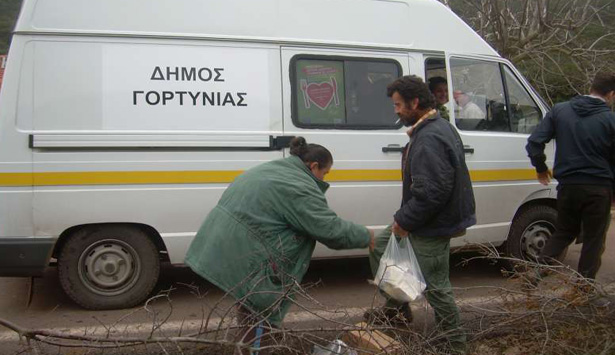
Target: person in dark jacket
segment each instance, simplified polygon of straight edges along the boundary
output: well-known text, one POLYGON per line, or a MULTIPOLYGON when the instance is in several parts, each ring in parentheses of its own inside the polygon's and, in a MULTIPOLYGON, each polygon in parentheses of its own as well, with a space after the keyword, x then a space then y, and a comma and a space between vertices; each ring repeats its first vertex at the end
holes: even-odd
MULTIPOLYGON (((393 101, 396 113, 403 124, 410 127, 408 133, 410 140, 402 156, 403 191, 401 208, 394 214, 394 223, 376 238, 376 247, 370 254, 370 261, 374 275, 392 232, 398 237, 409 237, 427 285, 425 296, 434 310, 437 324, 449 342, 451 351, 465 352, 465 336, 460 328, 459 312, 454 300, 449 277, 449 259, 450 239, 465 234, 466 229, 476 223, 474 197, 469 172, 466 165, 462 141, 454 127, 435 110, 435 99, 421 78, 414 76, 405 76, 390 84, 387 89, 387 94, 393 101)), ((366 313, 368 320, 384 319, 393 322, 399 317, 411 320, 409 306, 389 298, 383 308, 366 313)))
POLYGON ((526 149, 532 164, 536 169, 538 181, 544 185, 548 185, 552 176, 546 164, 545 144, 554 138, 557 144, 555 153, 554 176, 558 183, 557 209, 558 215, 555 231, 539 255, 539 260, 548 263, 563 253, 579 234, 583 224, 583 245, 578 267, 579 273, 585 278, 594 279, 599 269, 610 219, 610 211, 615 171, 615 115, 608 106, 615 104, 615 74, 600 74, 595 77, 589 95, 575 97, 569 101, 555 105, 528 139, 526 149))

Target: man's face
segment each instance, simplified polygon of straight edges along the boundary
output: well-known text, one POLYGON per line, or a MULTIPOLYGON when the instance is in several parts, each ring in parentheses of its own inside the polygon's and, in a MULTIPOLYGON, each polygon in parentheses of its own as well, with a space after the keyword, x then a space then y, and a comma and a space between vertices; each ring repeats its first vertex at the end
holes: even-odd
POLYGON ((456 89, 453 93, 454 100, 456 101, 458 105, 462 106, 462 107, 466 105, 466 104, 469 100, 469 97, 464 92, 457 90, 456 89))
POLYGON ((406 126, 410 126, 414 124, 418 119, 417 113, 418 109, 418 98, 411 99, 407 103, 404 99, 398 92, 394 92, 391 98, 393 102, 395 112, 399 117, 401 122, 406 126))
POLYGON ((433 92, 432 92, 435 97, 436 101, 438 104, 442 105, 446 104, 449 100, 448 93, 448 89, 446 84, 442 83, 443 84, 439 84, 435 87, 433 92))

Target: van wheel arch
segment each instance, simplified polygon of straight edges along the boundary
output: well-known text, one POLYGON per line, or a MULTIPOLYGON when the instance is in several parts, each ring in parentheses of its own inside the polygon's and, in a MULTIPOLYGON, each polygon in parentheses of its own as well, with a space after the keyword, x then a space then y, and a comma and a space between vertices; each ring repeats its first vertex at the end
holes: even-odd
POLYGON ((131 307, 143 302, 152 291, 157 283, 160 271, 161 254, 160 249, 148 228, 134 224, 110 224, 86 225, 71 229, 56 247, 56 255, 58 262, 58 277, 63 290, 75 302, 88 309, 115 309, 131 307))
POLYGON ((57 259, 60 251, 63 247, 69 237, 85 228, 95 228, 98 226, 107 226, 114 225, 137 228, 146 233, 161 253, 160 256, 162 262, 169 262, 170 260, 168 256, 166 246, 161 236, 156 229, 149 225, 138 223, 97 223, 93 224, 86 224, 73 226, 63 231, 58 238, 58 239, 54 246, 52 257, 57 259))
POLYGON ((557 210, 557 200, 553 198, 536 198, 538 199, 533 199, 525 202, 518 208, 513 218, 513 223, 515 219, 516 219, 523 213, 528 209, 534 206, 539 205, 547 206, 557 210))

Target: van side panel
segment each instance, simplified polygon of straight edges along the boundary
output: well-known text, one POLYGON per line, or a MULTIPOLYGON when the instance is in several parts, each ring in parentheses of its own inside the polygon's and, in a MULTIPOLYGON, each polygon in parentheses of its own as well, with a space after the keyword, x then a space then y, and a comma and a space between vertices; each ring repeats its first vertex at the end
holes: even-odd
MULTIPOLYGON (((19 224, 31 226, 29 235, 56 238, 65 230, 76 225, 104 223, 137 223, 151 226, 163 236, 172 263, 182 263, 187 247, 209 210, 213 208, 227 185, 241 172, 263 162, 282 157, 282 151, 271 148, 271 140, 283 133, 278 46, 256 45, 195 41, 115 39, 34 36, 23 42, 23 73, 34 73, 31 81, 18 81, 19 105, 30 110, 14 112, 13 120, 20 130, 20 145, 28 160, 30 182, 22 181, 18 189, 32 191, 19 214, 33 218, 19 224)), ((17 230, 16 221, 6 221, 5 228, 17 230)))
MULTIPOLYGON (((27 46, 33 47, 33 67, 26 69, 34 72, 34 86, 30 103, 33 108, 33 128, 37 133, 79 131, 167 131, 172 132, 183 131, 220 132, 224 131, 263 132, 282 127, 278 105, 273 105, 271 91, 276 89, 278 75, 269 69, 279 60, 276 47, 265 48, 235 47, 225 44, 176 44, 170 47, 168 41, 115 41, 51 37, 47 39, 28 42, 27 46)), ((17 118, 21 125, 27 126, 21 116, 17 118)))
MULTIPOLYGON (((512 181, 482 182, 474 182, 473 186, 476 204, 477 225, 469 228, 465 236, 458 238, 451 239, 451 246, 455 247, 478 243, 491 244, 495 246, 500 246, 507 238, 512 221, 520 206, 522 206, 537 189, 537 184, 531 181, 512 181)), ((472 164, 469 162, 468 167, 472 171, 472 164)))
POLYGON ((28 135, 16 127, 16 114, 21 113, 28 115, 31 111, 31 107, 23 104, 22 96, 23 92, 16 89, 22 82, 24 87, 32 88, 32 74, 23 68, 29 65, 27 60, 21 60, 21 55, 25 50, 26 41, 15 38, 12 44, 0 95, 0 269, 4 275, 10 276, 33 275, 39 274, 48 264, 49 256, 54 240, 42 240, 34 237, 32 205, 32 184, 31 180, 32 166, 32 153, 28 146, 28 135))

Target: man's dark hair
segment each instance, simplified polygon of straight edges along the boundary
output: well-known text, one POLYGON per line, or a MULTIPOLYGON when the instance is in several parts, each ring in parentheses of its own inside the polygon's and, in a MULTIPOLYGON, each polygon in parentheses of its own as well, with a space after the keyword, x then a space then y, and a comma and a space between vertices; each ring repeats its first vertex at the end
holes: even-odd
POLYGON ((447 85, 447 80, 444 78, 440 76, 435 76, 437 77, 433 77, 428 80, 429 84, 429 89, 432 93, 436 88, 436 87, 442 84, 447 85))
POLYGON ((396 91, 403 99, 406 103, 413 99, 418 98, 419 102, 417 107, 422 110, 435 108, 435 98, 427 86, 419 76, 410 75, 399 78, 387 86, 387 96, 391 98, 396 91))
POLYGON ((591 87, 591 91, 600 95, 604 96, 611 92, 611 91, 615 91, 615 73, 611 73, 601 72, 603 73, 598 73, 595 77, 591 87))

